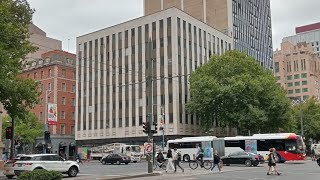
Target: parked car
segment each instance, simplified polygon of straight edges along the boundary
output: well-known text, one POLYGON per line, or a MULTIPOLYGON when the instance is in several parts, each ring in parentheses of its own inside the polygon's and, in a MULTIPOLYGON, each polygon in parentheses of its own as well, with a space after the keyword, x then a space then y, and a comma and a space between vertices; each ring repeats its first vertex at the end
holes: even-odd
POLYGON ((14 169, 13 167, 15 162, 21 159, 22 157, 23 159, 24 154, 19 154, 12 160, 7 160, 4 164, 4 169, 3 173, 8 179, 12 179, 15 175, 14 173, 14 169))
POLYGON ((224 165, 237 164, 242 164, 248 167, 253 166, 258 166, 260 162, 263 162, 264 164, 264 160, 263 156, 258 155, 253 153, 241 151, 236 152, 232 153, 227 156, 222 157, 221 159, 224 165))
POLYGON ((14 174, 18 176, 22 173, 26 171, 31 171, 39 169, 44 169, 50 171, 57 171, 62 173, 63 174, 68 174, 68 176, 73 177, 77 176, 77 175, 80 170, 78 163, 74 161, 70 161, 66 160, 59 156, 55 154, 35 154, 31 155, 26 155, 21 158, 21 159, 16 161, 13 168, 14 170, 14 174))
POLYGON ((112 164, 116 164, 120 165, 122 163, 126 164, 130 163, 131 160, 130 157, 124 154, 118 153, 120 154, 111 154, 107 156, 102 158, 101 163, 104 165, 108 163, 112 164))

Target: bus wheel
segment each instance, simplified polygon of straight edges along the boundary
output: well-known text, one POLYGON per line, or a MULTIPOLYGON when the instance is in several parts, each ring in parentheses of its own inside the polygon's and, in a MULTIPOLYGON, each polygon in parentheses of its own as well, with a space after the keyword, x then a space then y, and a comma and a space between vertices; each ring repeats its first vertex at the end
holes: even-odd
POLYGON ((188 155, 184 155, 183 158, 184 163, 185 162, 189 162, 190 160, 190 156, 188 155))

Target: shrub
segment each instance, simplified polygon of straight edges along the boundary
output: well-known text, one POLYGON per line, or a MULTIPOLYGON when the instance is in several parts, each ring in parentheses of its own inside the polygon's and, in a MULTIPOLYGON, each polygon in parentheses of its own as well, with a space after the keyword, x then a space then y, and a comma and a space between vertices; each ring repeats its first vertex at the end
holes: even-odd
POLYGON ((36 170, 29 172, 25 172, 20 175, 17 179, 20 180, 61 180, 63 177, 61 173, 59 172, 53 171, 49 171, 41 169, 42 170, 36 170))

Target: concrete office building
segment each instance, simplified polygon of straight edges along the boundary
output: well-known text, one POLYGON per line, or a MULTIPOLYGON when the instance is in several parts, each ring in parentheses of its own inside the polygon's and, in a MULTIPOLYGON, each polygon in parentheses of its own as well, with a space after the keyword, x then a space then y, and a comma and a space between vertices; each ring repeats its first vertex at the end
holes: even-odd
POLYGON ((145 15, 160 11, 171 7, 175 7, 184 11, 199 20, 233 37, 234 49, 245 52, 256 59, 260 64, 266 68, 272 69, 272 55, 273 51, 272 42, 271 17, 270 8, 270 0, 246 0, 248 1, 240 0, 144 0, 144 11, 145 15))
POLYGON ((287 90, 287 95, 290 99, 295 100, 305 100, 310 97, 314 97, 319 99, 320 95, 320 58, 314 53, 314 49, 312 45, 305 42, 301 42, 296 45, 292 44, 289 42, 282 42, 281 45, 281 50, 276 50, 274 53, 274 72, 277 79, 277 83, 283 87, 287 90))
POLYGON ((35 151, 39 153, 43 152, 43 146, 45 146, 46 151, 50 153, 61 154, 59 153, 66 154, 66 157, 75 157, 75 140, 74 136, 75 132, 75 119, 76 89, 76 55, 60 50, 55 50, 42 54, 41 59, 37 59, 29 62, 30 63, 24 65, 24 72, 20 75, 24 78, 29 78, 39 82, 39 91, 40 89, 39 103, 34 108, 30 110, 32 112, 37 116, 39 121, 47 122, 47 103, 52 103, 57 104, 57 125, 49 125, 49 129, 51 136, 51 143, 47 144, 43 144, 43 136, 36 139, 35 151))
POLYGON ((298 43, 305 42, 311 44, 315 53, 319 56, 320 56, 320 22, 318 23, 316 23, 298 27, 295 28, 296 35, 294 35, 283 38, 282 42, 286 42, 286 41, 290 42, 294 45, 297 45, 298 43))
MULTIPOLYGON (((147 95, 146 91, 147 87, 145 81, 149 68, 153 68, 153 120, 157 121, 160 127, 160 115, 165 113, 165 134, 169 139, 182 136, 200 135, 201 131, 198 127, 199 122, 196 117, 186 113, 185 105, 190 98, 188 79, 188 75, 198 67, 206 63, 211 55, 223 53, 227 50, 232 49, 232 38, 176 8, 171 8, 156 13, 77 37, 77 80, 76 131, 77 146, 86 146, 104 144, 115 142, 121 142, 133 144, 141 144, 146 141, 146 136, 143 132, 142 123, 146 121, 147 95), (152 53, 152 65, 148 64, 149 60, 149 49, 152 53), (152 48, 148 48, 149 37, 151 38, 152 48)), ((235 135, 235 130, 216 128, 214 132, 216 136, 235 135)), ((158 134, 155 135, 155 143, 159 143, 162 132, 158 130, 158 134)))
POLYGON ((36 59, 41 59, 41 55, 47 52, 54 50, 62 50, 62 42, 59 40, 54 39, 46 36, 46 32, 45 32, 35 25, 34 24, 30 24, 29 27, 29 31, 31 35, 30 34, 29 40, 32 44, 34 46, 38 48, 39 49, 35 52, 31 53, 27 55, 26 60, 27 62, 32 61, 33 61, 36 59))

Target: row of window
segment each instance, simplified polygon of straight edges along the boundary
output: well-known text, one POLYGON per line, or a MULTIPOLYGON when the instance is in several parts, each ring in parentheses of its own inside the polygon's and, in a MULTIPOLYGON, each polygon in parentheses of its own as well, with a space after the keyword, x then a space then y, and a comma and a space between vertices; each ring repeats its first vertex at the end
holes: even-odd
MULTIPOLYGON (((66 97, 61 97, 61 105, 66 105, 67 104, 66 101, 66 97)), ((71 105, 74 106, 75 106, 76 103, 75 98, 72 98, 71 101, 71 105)), ((40 100, 39 104, 42 105, 43 105, 44 101, 43 103, 43 98, 40 98, 39 102, 40 100)), ((49 97, 47 97, 47 102, 50 103, 51 98, 49 97)))
MULTIPOLYGON (((301 81, 301 84, 300 81, 296 81, 298 82, 294 82, 295 87, 296 86, 300 86, 300 84, 303 85, 307 85, 307 81, 301 81)), ((293 82, 289 82, 291 83, 288 83, 288 87, 292 87, 293 86, 293 82)))
POLYGON ((307 73, 302 73, 300 77, 300 74, 295 74, 294 76, 290 75, 287 76, 287 80, 292 80, 292 78, 297 79, 301 78, 299 77, 303 78, 307 78, 307 73))
MULTIPOLYGON (((65 83, 61 83, 61 90, 62 92, 66 92, 67 86, 67 84, 65 83)), ((52 85, 53 84, 49 83, 47 85, 47 90, 50 91, 52 90, 52 85)), ((75 93, 76 91, 76 85, 72 85, 71 90, 72 93, 75 93)), ((40 84, 40 92, 43 92, 44 88, 44 85, 42 84, 40 84)))
MULTIPOLYGON (((60 119, 66 119, 66 112, 64 111, 60 111, 60 119)), ((71 120, 75 120, 75 112, 72 112, 70 118, 71 120)), ((39 118, 40 120, 44 118, 42 118, 43 116, 43 112, 40 112, 39 114, 39 118)))
MULTIPOLYGON (((65 78, 66 76, 66 70, 64 69, 62 69, 61 73, 61 77, 65 78)), ((50 78, 48 77, 52 77, 52 70, 50 69, 48 69, 47 77, 50 78)), ((34 72, 33 77, 33 79, 37 79, 38 77, 38 73, 36 72, 34 72)), ((40 75, 40 79, 43 79, 44 77, 44 71, 41 71, 40 75)), ((72 71, 73 77, 71 78, 76 79, 76 72, 74 71, 72 71)), ((27 74, 27 77, 30 78, 30 74, 27 74)))
MULTIPOLYGON (((295 89, 294 91, 292 90, 288 90, 288 94, 293 94, 294 92, 297 93, 301 93, 301 89, 295 89)), ((308 88, 302 88, 302 92, 305 93, 303 92, 308 92, 308 88)))

